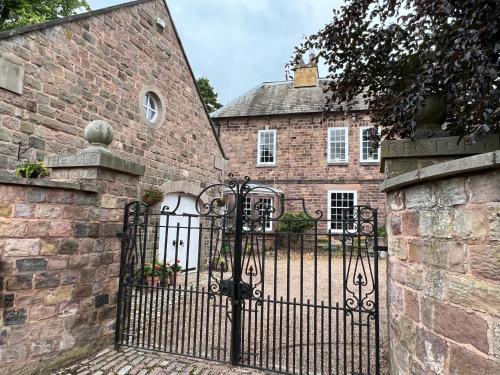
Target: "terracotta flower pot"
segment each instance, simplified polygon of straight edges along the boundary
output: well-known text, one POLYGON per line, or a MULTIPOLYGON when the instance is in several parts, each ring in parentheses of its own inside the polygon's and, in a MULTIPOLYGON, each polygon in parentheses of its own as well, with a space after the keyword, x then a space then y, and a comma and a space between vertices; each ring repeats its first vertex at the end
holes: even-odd
POLYGON ((172 286, 174 285, 174 281, 176 286, 179 285, 180 281, 180 273, 178 272, 169 272, 168 275, 168 284, 172 286))

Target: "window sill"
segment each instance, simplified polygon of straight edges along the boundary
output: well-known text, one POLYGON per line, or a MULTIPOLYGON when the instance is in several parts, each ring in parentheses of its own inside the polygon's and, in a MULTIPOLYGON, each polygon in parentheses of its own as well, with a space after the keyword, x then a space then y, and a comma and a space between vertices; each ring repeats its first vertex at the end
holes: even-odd
POLYGON ((364 166, 379 165, 380 165, 380 161, 362 161, 361 160, 360 165, 364 166))
POLYGON ((275 167, 278 165, 274 164, 256 164, 256 167, 259 168, 275 167))
POLYGON ((349 165, 349 162, 348 161, 342 162, 338 161, 340 162, 327 162, 327 165, 330 166, 345 166, 349 165))

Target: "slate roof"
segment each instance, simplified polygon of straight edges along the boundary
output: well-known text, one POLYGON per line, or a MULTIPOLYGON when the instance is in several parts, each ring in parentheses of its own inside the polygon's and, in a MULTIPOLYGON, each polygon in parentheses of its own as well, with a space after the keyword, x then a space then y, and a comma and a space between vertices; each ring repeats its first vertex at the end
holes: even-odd
MULTIPOLYGON (((326 94, 323 92, 324 86, 328 81, 327 79, 320 79, 317 87, 309 87, 293 88, 293 81, 265 82, 232 101, 210 115, 215 119, 235 117, 247 117, 265 115, 294 114, 305 113, 317 113, 323 111, 326 100, 326 94)), ((359 97, 356 101, 358 103, 351 105, 350 110, 368 110, 367 106, 363 98, 359 97)))

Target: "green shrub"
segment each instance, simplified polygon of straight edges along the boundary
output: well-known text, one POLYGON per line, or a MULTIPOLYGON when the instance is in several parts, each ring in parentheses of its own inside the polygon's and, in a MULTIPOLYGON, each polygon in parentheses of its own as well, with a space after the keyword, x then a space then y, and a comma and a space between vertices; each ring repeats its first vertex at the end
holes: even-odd
POLYGON ((26 161, 15 170, 16 177, 31 178, 39 178, 48 177, 50 173, 47 167, 41 161, 33 162, 26 161))
POLYGON ((302 212, 286 212, 281 218, 277 226, 277 232, 303 233, 314 226, 314 220, 307 215, 306 213, 302 212))

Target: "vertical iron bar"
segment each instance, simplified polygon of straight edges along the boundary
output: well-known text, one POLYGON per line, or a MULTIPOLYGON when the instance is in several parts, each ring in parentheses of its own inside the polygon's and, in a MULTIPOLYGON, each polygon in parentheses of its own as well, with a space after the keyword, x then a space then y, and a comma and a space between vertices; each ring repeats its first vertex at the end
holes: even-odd
MULTIPOLYGON (((188 216, 187 232, 187 236, 186 245, 187 246, 186 253, 185 279, 184 282, 184 292, 183 311, 182 332, 181 353, 184 354, 184 339, 186 335, 185 329, 186 317, 186 309, 187 297, 188 287, 189 261, 191 236, 192 216, 188 216)), ((187 334, 190 336, 190 333, 187 334)))
MULTIPOLYGON (((286 309, 286 338, 285 369, 288 373, 289 353, 289 320, 290 316, 289 313, 290 291, 291 258, 291 236, 289 236, 287 246, 287 274, 286 272, 287 277, 286 302, 287 300, 286 309)), ((288 223, 288 232, 290 232, 291 224, 291 220, 288 223)))
MULTIPOLYGON (((153 247, 152 266, 152 271, 153 271, 151 279, 150 294, 149 316, 148 329, 148 338, 147 345, 150 349, 151 339, 152 322, 153 304, 153 295, 156 289, 154 283, 155 276, 156 256, 156 251, 158 228, 158 222, 155 222, 154 231, 153 247)), ((155 328, 154 332, 156 333, 156 312, 155 315, 155 328)))
POLYGON ((324 302, 322 299, 321 304, 321 309, 320 307, 321 316, 321 331, 320 350, 321 365, 320 369, 321 373, 323 373, 324 365, 324 349, 323 351, 324 343, 324 302))
MULTIPOLYGON (((182 296, 181 291, 182 293, 181 285, 178 285, 177 289, 178 291, 178 302, 177 309, 178 315, 176 321, 177 321, 176 328, 176 333, 175 352, 178 353, 179 351, 178 349, 179 345, 179 340, 180 326, 179 328, 181 317, 181 300, 182 296)), ((184 317, 182 317, 183 322, 184 321, 184 317)), ((175 310, 175 305, 174 308, 175 310)))
MULTIPOLYGON (((194 286, 190 285, 189 294, 189 307, 188 328, 187 337, 188 335, 187 348, 187 352, 186 354, 190 355, 191 343, 191 337, 193 334, 193 332, 191 332, 192 312, 193 296, 193 287, 194 286)), ((193 331, 196 331, 195 327, 193 327, 193 331)), ((194 352, 193 350, 193 354, 194 356, 194 352)), ((187 288, 187 286, 184 287, 187 288)))
MULTIPOLYGON (((142 241, 142 237, 139 241, 140 246, 139 247, 141 254, 141 283, 140 292, 139 313, 137 337, 137 345, 139 346, 140 337, 140 333, 142 330, 141 323, 142 301, 144 285, 144 274, 146 251, 147 232, 149 215, 149 209, 147 206, 146 209, 144 223, 144 232, 143 239, 144 237, 143 245, 141 245, 142 241)), ((142 342, 142 346, 144 346, 144 336, 143 334, 142 342)), ((146 313, 146 310, 144 310, 144 318, 146 313)), ((136 220, 135 225, 139 225, 136 220)), ((147 296, 147 291, 146 294, 147 296)))
POLYGON ((159 223, 156 220, 154 228, 153 251, 153 271, 151 292, 150 311, 148 329, 148 348, 150 347, 151 339, 152 320, 153 304, 153 292, 156 296, 155 306, 154 323, 154 327, 153 336, 154 334, 153 347, 154 347, 156 337, 157 317, 158 295, 158 288, 155 288, 154 281, 156 258, 157 254, 156 253, 158 241, 158 227, 159 223))
MULTIPOLYGON (((293 373, 295 374, 296 366, 296 306, 297 301, 295 296, 293 302, 293 340, 292 345, 293 349, 292 362, 293 373)), ((299 331, 299 335, 303 334, 299 331)))
POLYGON ((120 265, 119 276, 118 295, 117 312, 116 316, 115 337, 115 349, 118 349, 122 341, 121 332, 122 308, 122 304, 125 304, 124 297, 127 294, 123 292, 124 274, 124 269, 127 265, 125 264, 126 260, 127 242, 127 238, 129 209, 129 204, 125 205, 123 224, 120 238, 121 242, 120 265))
POLYGON ((200 328, 199 347, 199 355, 201 358, 202 354, 203 332, 203 322, 204 308, 205 292, 205 288, 206 287, 202 286, 201 297, 200 317, 200 328))
POLYGON ((379 331, 379 289, 378 266, 379 255, 378 250, 378 209, 372 209, 373 218, 374 244, 374 274, 375 302, 375 363, 376 367, 375 371, 376 375, 380 375, 380 350, 379 346, 380 342, 379 331))
POLYGON ((337 301, 336 306, 336 374, 339 374, 339 359, 340 361, 339 354, 339 304, 337 301))
MULTIPOLYGON (((162 274, 162 282, 161 303, 160 320, 159 337, 160 343, 159 347, 161 350, 161 344, 163 329, 163 318, 165 305, 164 304, 164 299, 165 291, 168 287, 167 277, 168 277, 166 269, 167 253, 168 235, 169 223, 170 215, 166 215, 166 225, 164 231, 165 234, 163 246, 162 274)), ((165 337, 167 334, 168 321, 165 320, 165 337)), ((167 306, 166 310, 168 315, 168 299, 167 302, 167 306)), ((161 222, 161 213, 160 215, 160 224, 161 222)), ((165 344, 164 350, 166 350, 166 346, 165 344)), ((160 228, 161 231, 161 225, 160 228)))
POLYGON ((267 314, 266 325, 266 368, 269 369, 270 345, 269 334, 270 336, 270 296, 268 293, 267 300, 267 309, 266 316, 267 314))
POLYGON ((309 317, 310 311, 310 299, 307 299, 306 312, 306 320, 307 318, 306 327, 306 373, 309 373, 310 363, 310 342, 309 338, 310 334, 310 321, 309 317))
POLYGON ((313 321, 313 327, 314 331, 313 338, 313 361, 314 363, 313 368, 313 372, 316 373, 317 365, 317 303, 318 305, 317 296, 317 290, 318 286, 317 279, 317 271, 318 267, 317 260, 318 262, 317 245, 317 234, 318 228, 317 221, 315 221, 314 234, 314 298, 313 321))
MULTIPOLYGON (((173 347, 172 347, 174 339, 174 327, 176 304, 176 295, 177 279, 177 275, 174 274, 173 280, 172 291, 172 306, 171 325, 170 336, 171 334, 170 350, 173 351, 173 347)), ((179 234, 180 228, 180 224, 181 223, 177 222, 176 229, 176 234, 174 260, 173 259, 174 265, 177 264, 178 256, 179 234)), ((177 316, 177 323, 179 319, 177 316)), ((175 326, 178 328, 178 325, 175 326)))
POLYGON ((283 296, 280 296, 280 304, 279 319, 280 323, 279 332, 279 372, 281 372, 282 368, 282 358, 283 340, 283 336, 282 338, 283 330, 282 324, 283 316, 283 296))
MULTIPOLYGON (((273 363, 273 370, 276 366, 276 318, 277 312, 276 314, 277 302, 277 268, 278 248, 278 244, 275 240, 274 247, 274 270, 273 276, 274 280, 273 287, 273 355, 272 359, 273 363)), ((289 236, 289 233, 286 234, 289 236)))
POLYGON ((328 373, 331 374, 332 370, 332 326, 331 322, 332 316, 332 236, 329 230, 328 236, 328 240, 329 244, 328 245, 328 373))
POLYGON ((231 361, 232 365, 237 365, 240 359, 241 331, 241 315, 240 292, 242 267, 241 262, 243 226, 243 205, 244 193, 243 186, 238 189, 236 197, 236 218, 234 251, 233 286, 233 292, 232 297, 233 301, 232 318, 232 334, 231 361))

